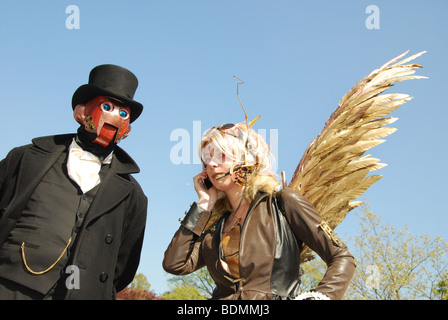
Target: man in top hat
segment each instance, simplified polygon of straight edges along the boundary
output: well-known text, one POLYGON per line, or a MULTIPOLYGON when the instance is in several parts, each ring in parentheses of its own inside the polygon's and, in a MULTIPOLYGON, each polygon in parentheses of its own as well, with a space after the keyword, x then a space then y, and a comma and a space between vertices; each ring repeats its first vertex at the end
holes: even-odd
POLYGON ((138 183, 131 174, 139 172, 139 168, 127 153, 117 146, 118 142, 129 135, 131 125, 141 114, 143 106, 133 99, 138 83, 136 76, 128 70, 114 65, 101 65, 91 71, 88 84, 79 87, 73 95, 72 104, 75 120, 81 124, 76 134, 58 135, 33 139, 32 144, 13 149, 0 164, 0 299, 113 299, 116 293, 124 288, 132 281, 138 266, 146 221, 147 199, 138 183))

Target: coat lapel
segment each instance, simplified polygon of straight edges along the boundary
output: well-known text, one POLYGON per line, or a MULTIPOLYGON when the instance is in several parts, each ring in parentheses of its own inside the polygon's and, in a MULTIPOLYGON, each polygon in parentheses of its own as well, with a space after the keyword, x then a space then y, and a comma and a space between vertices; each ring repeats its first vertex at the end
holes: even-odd
POLYGON ((117 174, 110 168, 104 179, 100 184, 99 188, 88 214, 86 218, 86 225, 98 217, 110 211, 125 199, 129 194, 134 187, 134 186, 131 182, 124 179, 117 174))
POLYGON ((102 215, 110 211, 124 200, 134 188, 134 184, 123 177, 129 177, 129 174, 139 172, 138 166, 126 152, 117 146, 115 149, 110 168, 105 176, 102 180, 92 205, 86 218, 86 224, 87 224, 102 215))
POLYGON ((18 174, 16 188, 14 194, 14 198, 11 202, 11 209, 12 214, 11 218, 21 214, 22 208, 26 204, 32 193, 40 182, 42 178, 53 165, 66 148, 66 145, 55 145, 53 142, 52 147, 43 149, 35 146, 25 151, 22 159, 21 160, 20 170, 18 174))

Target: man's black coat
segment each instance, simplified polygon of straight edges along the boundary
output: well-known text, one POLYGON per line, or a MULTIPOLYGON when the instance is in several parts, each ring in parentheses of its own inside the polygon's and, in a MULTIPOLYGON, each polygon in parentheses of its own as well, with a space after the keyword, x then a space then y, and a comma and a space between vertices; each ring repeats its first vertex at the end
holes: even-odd
MULTIPOLYGON (((132 281, 139 263, 146 221, 147 199, 138 183, 130 174, 139 172, 139 168, 126 152, 116 146, 110 168, 103 180, 83 224, 82 229, 78 234, 76 243, 71 252, 70 264, 78 267, 79 272, 80 288, 68 290, 66 299, 111 299, 115 292, 120 291, 132 281)), ((32 194, 44 175, 72 142, 74 135, 60 135, 33 139, 33 144, 16 148, 10 151, 6 158, 0 162, 0 245, 4 243, 32 194)))

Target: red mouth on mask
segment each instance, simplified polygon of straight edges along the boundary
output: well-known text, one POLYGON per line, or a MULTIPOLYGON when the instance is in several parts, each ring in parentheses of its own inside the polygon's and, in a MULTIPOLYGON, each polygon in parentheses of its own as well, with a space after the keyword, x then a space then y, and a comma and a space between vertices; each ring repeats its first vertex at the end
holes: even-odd
POLYGON ((120 102, 113 99, 102 96, 99 96, 88 102, 86 106, 84 114, 90 130, 95 130, 97 133, 97 137, 93 142, 97 143, 106 148, 111 142, 118 143, 121 139, 126 137, 130 131, 130 108, 129 108, 120 102))
POLYGON ((104 123, 97 137, 93 142, 97 143, 103 146, 103 147, 107 147, 114 138, 117 132, 117 128, 107 123, 104 123))

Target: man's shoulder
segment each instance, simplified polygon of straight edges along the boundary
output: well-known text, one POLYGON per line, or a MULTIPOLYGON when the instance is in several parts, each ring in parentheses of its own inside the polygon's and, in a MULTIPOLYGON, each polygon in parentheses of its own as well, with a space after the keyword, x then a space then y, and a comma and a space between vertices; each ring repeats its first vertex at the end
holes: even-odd
POLYGON ((18 161, 22 156, 26 152, 31 149, 37 149, 40 151, 52 152, 57 148, 65 148, 74 136, 74 134, 66 134, 62 135, 58 135, 38 137, 33 139, 31 143, 24 145, 15 147, 9 151, 5 159, 7 162, 11 162, 18 161))
POLYGON ((72 141, 75 136, 75 134, 71 133, 73 134, 64 134, 47 136, 37 137, 33 139, 32 140, 32 145, 42 149, 51 151, 51 149, 58 146, 62 146, 67 147, 72 141))

